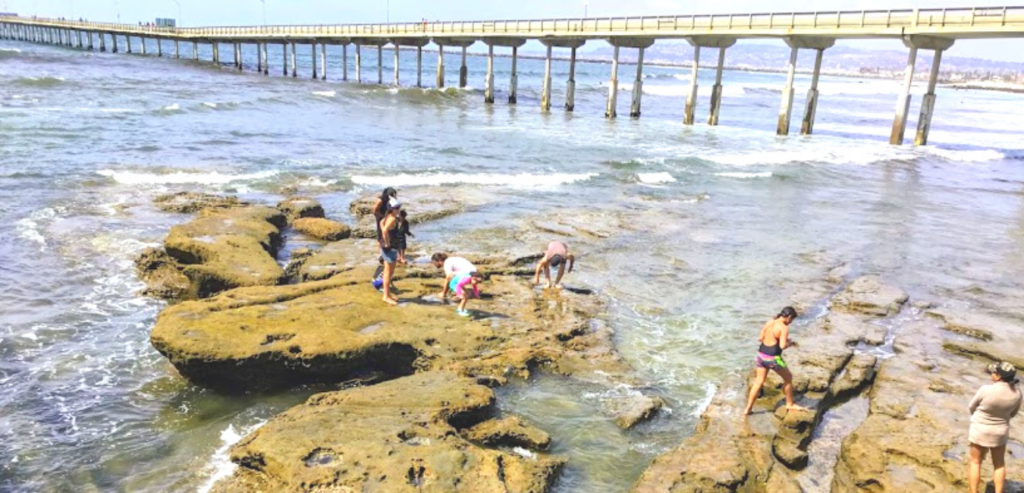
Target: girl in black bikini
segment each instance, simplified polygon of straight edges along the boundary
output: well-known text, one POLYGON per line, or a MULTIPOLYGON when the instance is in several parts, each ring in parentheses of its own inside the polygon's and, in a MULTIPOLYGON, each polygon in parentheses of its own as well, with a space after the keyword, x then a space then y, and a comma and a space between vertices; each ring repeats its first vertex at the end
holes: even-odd
POLYGON ((783 388, 785 396, 787 410, 807 410, 806 408, 796 405, 793 398, 792 387, 792 374, 782 358, 782 351, 792 345, 789 339, 789 325, 797 316, 796 310, 791 307, 785 307, 775 318, 764 325, 761 330, 758 338, 760 345, 756 361, 756 380, 749 393, 746 407, 744 411, 744 416, 751 414, 752 408, 765 382, 769 370, 773 370, 782 377, 784 384, 783 388))

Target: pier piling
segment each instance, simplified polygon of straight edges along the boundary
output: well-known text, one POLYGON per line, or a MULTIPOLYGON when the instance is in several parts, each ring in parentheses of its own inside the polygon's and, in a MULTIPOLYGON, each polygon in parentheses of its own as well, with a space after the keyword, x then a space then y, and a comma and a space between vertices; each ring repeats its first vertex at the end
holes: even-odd
POLYGON ((484 100, 485 104, 494 104, 494 48, 493 44, 488 43, 487 71, 485 77, 485 95, 484 100))
POLYGON ((262 74, 264 65, 263 57, 262 44, 260 43, 256 43, 257 55, 257 72, 262 74))
POLYGON ((355 57, 355 63, 356 77, 357 83, 362 83, 361 76, 361 45, 357 43, 355 45, 356 50, 355 57))
POLYGON ((922 100, 917 130, 914 141, 915 145, 927 145, 936 97, 935 92, 943 51, 950 48, 954 44, 954 39, 919 36, 910 36, 903 39, 904 43, 910 46, 933 50, 933 57, 927 87, 927 91, 922 100))
POLYGON ((319 78, 318 74, 317 63, 317 44, 315 41, 311 43, 311 62, 312 78, 315 80, 319 78))
POLYGON ((512 105, 517 104, 517 95, 518 83, 517 70, 518 46, 513 46, 512 51, 511 68, 509 84, 509 92, 508 103, 512 105))
POLYGON ((422 60, 423 46, 417 46, 417 70, 416 68, 417 76, 417 80, 416 87, 421 88, 422 86, 422 60))
POLYGON ((721 101, 723 88, 722 83, 722 79, 726 49, 728 49, 720 46, 718 60, 716 68, 715 83, 712 89, 709 112, 708 124, 711 126, 718 126, 719 120, 721 101))
POLYGON ((905 70, 903 86, 897 102, 895 117, 890 137, 890 144, 895 145, 902 145, 905 133, 906 120, 911 100, 910 90, 912 85, 916 60, 917 50, 917 46, 912 46, 909 51, 907 64, 905 70))
POLYGON ((104 33, 100 32, 98 34, 100 51, 102 52, 106 52, 105 40, 105 36, 104 33))
POLYGON ((633 87, 632 98, 630 113, 630 118, 639 118, 641 114, 641 106, 643 78, 643 64, 645 49, 643 46, 638 49, 638 54, 636 72, 636 76, 633 87))
POLYGON ((438 43, 438 55, 436 73, 436 87, 440 89, 444 88, 445 84, 445 77, 444 54, 444 46, 438 43))
POLYGON ((326 80, 327 76, 327 52, 326 47, 328 43, 324 42, 321 45, 321 80, 326 80))
POLYGON ((467 87, 468 83, 467 55, 467 45, 463 45, 461 48, 461 63, 459 79, 459 87, 463 88, 467 87))
POLYGON ((347 82, 348 78, 348 71, 347 52, 347 48, 348 44, 342 44, 342 61, 343 75, 342 80, 347 82))
POLYGON ((614 45, 612 62, 611 67, 611 76, 609 84, 609 92, 607 100, 605 117, 608 118, 616 118, 616 111, 618 84, 618 69, 620 49, 618 45, 614 45))
POLYGON ((551 88, 551 78, 552 56, 552 47, 549 43, 546 47, 545 70, 542 89, 541 106, 542 111, 546 112, 550 110, 551 88))
POLYGON ((146 55, 147 53, 147 46, 145 37, 141 37, 139 38, 140 44, 140 49, 141 55, 146 55))
POLYGON ((297 78, 297 59, 296 52, 297 48, 296 46, 297 42, 291 42, 291 55, 290 59, 291 69, 291 75, 293 78, 297 78))
POLYGON ((571 49, 570 55, 569 72, 566 88, 566 95, 565 110, 568 112, 573 112, 575 105, 575 73, 576 69, 577 47, 573 46, 571 49))
POLYGON ((394 44, 394 62, 393 66, 394 70, 393 85, 395 87, 400 87, 400 82, 399 78, 400 74, 399 70, 400 68, 400 46, 396 41, 394 44))
POLYGON ((382 49, 383 45, 379 44, 377 46, 377 73, 378 77, 377 84, 382 85, 383 83, 382 56, 382 49))
POLYGON ((690 86, 687 96, 686 104, 684 112, 684 125, 693 125, 695 120, 695 110, 697 102, 698 78, 698 71, 700 55, 700 51, 701 45, 693 45, 693 56, 690 86))
POLYGON ((283 76, 287 77, 288 73, 288 43, 282 43, 282 66, 283 76))
POLYGON ((777 135, 783 136, 788 135, 790 124, 790 116, 792 108, 794 89, 795 70, 798 56, 798 48, 794 45, 791 49, 789 62, 787 66, 787 81, 785 87, 783 88, 777 130, 777 135))
POLYGON ((817 49, 815 55, 815 62, 812 74, 811 87, 808 92, 806 100, 804 115, 801 127, 801 135, 812 135, 818 96, 818 85, 824 49, 817 49))
POLYGON ((263 64, 262 71, 265 76, 269 74, 269 43, 261 43, 262 59, 263 64))
POLYGON ((158 57, 162 57, 162 39, 160 38, 155 38, 157 49, 157 53, 158 57))

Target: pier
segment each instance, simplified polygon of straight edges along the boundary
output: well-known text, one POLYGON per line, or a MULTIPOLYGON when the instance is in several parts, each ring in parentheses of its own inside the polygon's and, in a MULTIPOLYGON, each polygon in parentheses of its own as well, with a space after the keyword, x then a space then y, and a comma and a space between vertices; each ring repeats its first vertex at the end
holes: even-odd
MULTIPOLYGON (((697 74, 702 48, 717 56, 714 88, 708 105, 708 125, 718 125, 722 99, 723 68, 728 48, 743 39, 770 38, 786 43, 791 49, 776 128, 778 135, 789 135, 792 120, 795 70, 800 50, 813 52, 815 63, 800 126, 800 134, 811 135, 819 98, 817 85, 825 52, 839 39, 893 39, 910 49, 903 84, 897 98, 890 144, 903 144, 912 100, 910 93, 918 50, 931 50, 934 54, 925 96, 921 100, 914 144, 926 145, 936 100, 935 89, 943 52, 960 39, 1024 37, 1024 7, 964 8, 726 14, 594 18, 313 25, 237 27, 165 27, 24 17, 0 15, 0 38, 58 45, 77 49, 106 51, 132 53, 132 38, 139 39, 140 54, 146 55, 146 38, 156 41, 156 56, 164 57, 164 42, 173 43, 173 58, 180 58, 179 44, 191 45, 191 58, 198 61, 198 44, 211 44, 211 61, 220 64, 220 47, 230 46, 234 69, 243 70, 242 50, 251 45, 257 54, 256 71, 269 75, 268 44, 283 46, 282 75, 297 77, 298 45, 308 46, 313 79, 327 80, 327 45, 342 46, 342 81, 348 81, 348 46, 355 46, 356 82, 363 82, 361 67, 362 47, 375 48, 377 64, 376 84, 385 84, 382 61, 384 47, 394 48, 394 74, 390 84, 399 85, 398 58, 399 48, 416 48, 416 87, 422 87, 422 52, 431 43, 441 54, 447 47, 461 50, 458 87, 468 86, 467 48, 482 41, 487 47, 487 70, 484 84, 485 104, 494 104, 494 46, 512 48, 508 104, 517 104, 517 50, 530 39, 541 42, 547 50, 540 110, 550 112, 552 48, 571 49, 564 110, 575 110, 576 50, 589 42, 604 42, 614 46, 605 117, 617 118, 619 48, 639 50, 629 114, 633 119, 641 117, 643 60, 645 50, 660 40, 685 40, 692 46, 694 62, 686 106, 680 109, 683 124, 692 125, 697 121, 697 74)), ((439 55, 434 86, 446 87, 444 57, 439 55)))

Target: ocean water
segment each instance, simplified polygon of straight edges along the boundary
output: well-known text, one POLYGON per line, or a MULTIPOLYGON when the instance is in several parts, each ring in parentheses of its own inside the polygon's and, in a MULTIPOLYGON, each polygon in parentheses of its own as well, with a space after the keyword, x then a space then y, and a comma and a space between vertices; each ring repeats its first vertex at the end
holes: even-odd
MULTIPOLYGON (((163 303, 140 297, 131 259, 143 248, 159 244, 169 227, 187 218, 154 210, 150 200, 159 193, 189 190, 238 194, 249 199, 276 202, 289 187, 322 200, 329 214, 346 221, 349 200, 370 190, 436 185, 485 192, 495 200, 470 214, 418 227, 416 240, 457 250, 502 247, 502 239, 477 231, 535 220, 583 217, 611 235, 584 250, 569 283, 596 289, 610 300, 608 317, 619 349, 646 383, 645 391, 665 397, 670 409, 652 422, 623 433, 601 411, 602 403, 638 389, 598 387, 547 375, 502 389, 501 406, 552 432, 555 451, 571 457, 557 491, 625 492, 652 458, 687 437, 723 377, 749 369, 756 329, 802 287, 810 286, 830 267, 845 262, 853 273, 878 273, 918 298, 949 305, 987 297, 1006 306, 1021 298, 1024 251, 1024 102, 1020 95, 939 89, 930 147, 891 147, 887 143, 898 82, 823 77, 815 136, 775 136, 783 75, 727 72, 720 127, 705 126, 713 73, 701 70, 697 126, 681 125, 689 70, 646 67, 642 119, 628 119, 633 66, 620 67, 619 119, 603 118, 610 65, 579 65, 576 112, 561 111, 567 64, 555 62, 552 112, 538 110, 543 62, 520 60, 519 106, 507 106, 508 59, 496 60, 496 105, 483 104, 484 58, 470 58, 470 88, 415 89, 415 53, 402 52, 400 88, 341 83, 340 47, 329 47, 328 81, 310 80, 309 47, 299 47, 300 78, 280 77, 281 47, 270 47, 271 77, 255 74, 255 51, 247 46, 246 71, 163 57, 102 53, 0 41, 0 289, 0 491, 203 491, 230 471, 226 448, 271 417, 320 389, 305 388, 274 395, 225 397, 188 385, 148 343, 148 333, 163 303)), ((376 53, 365 50, 363 78, 376 80, 376 53)), ((809 80, 799 76, 794 114, 800 116, 809 80)), ((448 86, 457 84, 458 56, 447 56, 448 86)), ((424 53, 424 83, 432 83, 435 53, 424 53)), ((384 79, 391 80, 393 52, 384 51, 384 79)), ((915 86, 910 139, 922 88, 915 86)))

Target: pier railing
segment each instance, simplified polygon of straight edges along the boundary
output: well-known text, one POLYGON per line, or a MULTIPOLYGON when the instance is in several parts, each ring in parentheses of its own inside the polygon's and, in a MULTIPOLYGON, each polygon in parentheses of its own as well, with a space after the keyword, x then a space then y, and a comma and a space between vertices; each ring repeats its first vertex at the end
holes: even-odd
POLYGON ((4 20, 27 24, 189 38, 194 37, 274 37, 297 36, 381 36, 394 35, 415 36, 504 35, 529 37, 560 36, 657 35, 718 34, 736 36, 747 34, 788 34, 793 31, 812 30, 838 37, 864 35, 869 31, 914 30, 967 32, 982 31, 1007 27, 1024 28, 1024 7, 994 7, 882 10, 688 15, 475 21, 437 21, 365 24, 183 27, 167 27, 23 17, 4 17, 4 20))

